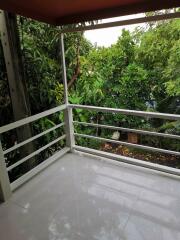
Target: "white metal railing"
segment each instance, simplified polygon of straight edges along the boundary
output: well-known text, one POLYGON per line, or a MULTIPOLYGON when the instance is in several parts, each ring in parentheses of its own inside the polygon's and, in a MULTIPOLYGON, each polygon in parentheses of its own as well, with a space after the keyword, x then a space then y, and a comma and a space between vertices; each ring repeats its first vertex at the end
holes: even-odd
POLYGON ((66 109, 66 105, 63 105, 59 106, 49 110, 43 112, 26 118, 12 123, 4 126, 0 127, 0 134, 1 134, 14 129, 22 126, 26 124, 28 124, 35 121, 47 116, 48 116, 57 112, 59 112, 65 109, 66 109))
POLYGON ((74 133, 74 126, 75 124, 87 126, 92 127, 109 129, 135 133, 139 134, 180 140, 180 136, 177 135, 155 132, 144 130, 127 128, 114 126, 99 124, 84 122, 73 121, 72 109, 83 109, 88 111, 92 111, 110 113, 116 113, 126 115, 138 116, 142 117, 175 120, 175 121, 180 120, 180 116, 178 115, 153 112, 136 111, 132 110, 108 108, 82 105, 66 104, 49 110, 24 119, 18 121, 7 125, 0 128, 0 134, 4 133, 22 126, 26 124, 29 124, 42 118, 58 112, 63 111, 64 113, 64 122, 60 123, 55 126, 40 133, 7 149, 3 150, 0 141, 0 194, 1 196, 3 191, 5 195, 8 195, 3 197, 7 199, 11 192, 33 176, 56 160, 61 156, 71 150, 76 150, 92 154, 122 161, 133 164, 147 167, 153 169, 160 170, 166 172, 175 174, 180 176, 180 170, 143 161, 113 154, 89 148, 82 147, 75 144, 75 138, 79 137, 84 138, 93 139, 105 142, 109 142, 114 143, 145 150, 150 151, 176 155, 176 156, 180 156, 180 152, 173 151, 164 149, 137 144, 116 140, 99 137, 85 134, 74 133), (49 147, 63 139, 66 139, 66 147, 56 153, 46 161, 43 162, 10 184, 8 176, 8 172, 19 166, 23 163, 27 161, 31 158, 35 156, 49 147), (9 153, 57 129, 62 127, 66 128, 65 129, 65 134, 52 141, 16 162, 7 167, 5 163, 5 156, 9 153))
MULTIPOLYGON (((72 104, 71 103, 70 108, 75 109, 81 109, 89 111, 103 112, 108 113, 120 113, 118 114, 137 116, 149 118, 154 118, 172 120, 176 121, 180 120, 180 115, 175 114, 171 114, 152 112, 139 111, 123 109, 118 109, 102 107, 91 106, 83 105, 76 105, 72 104)), ((122 141, 104 138, 96 136, 84 134, 76 133, 74 133, 74 136, 77 137, 98 140, 104 142, 108 142, 136 148, 154 152, 156 152, 178 156, 180 156, 180 152, 165 149, 138 144, 122 141)), ((136 129, 126 128, 107 125, 91 123, 85 122, 73 121, 74 124, 87 126, 94 127, 110 129, 115 130, 120 130, 126 132, 130 132, 145 135, 154 136, 173 139, 180 140, 180 135, 162 133, 136 129)), ((170 169, 170 167, 159 166, 149 163, 148 164, 144 163, 143 164, 143 165, 147 165, 147 167, 151 166, 151 168, 161 170, 167 172, 174 173, 180 175, 180 170, 170 169)), ((84 151, 90 153, 95 152, 90 149, 75 145, 75 149, 79 151, 84 151)), ((131 164, 133 161, 137 163, 138 162, 133 159, 130 160, 131 164)), ((104 152, 103 156, 106 154, 104 152)), ((94 153, 97 154, 97 151, 94 153)))
POLYGON ((113 113, 117 113, 127 115, 137 116, 153 118, 165 119, 172 120, 180 120, 180 115, 174 114, 170 114, 154 112, 139 111, 123 109, 109 108, 104 107, 100 107, 84 105, 78 105, 72 104, 68 106, 75 109, 83 109, 100 112, 113 113))
POLYGON ((107 142, 118 144, 124 145, 125 146, 132 147, 144 150, 150 151, 163 153, 170 154, 178 156, 180 156, 180 152, 173 151, 164 149, 158 148, 147 146, 131 143, 117 140, 110 139, 99 137, 94 136, 90 135, 82 134, 75 133, 74 135, 79 137, 93 139, 102 141, 107 142))
POLYGON ((64 122, 62 123, 57 125, 47 130, 42 132, 42 133, 35 135, 35 136, 28 139, 24 141, 19 143, 20 144, 17 144, 10 148, 5 150, 4 152, 4 156, 5 155, 25 145, 26 144, 31 142, 41 137, 42 136, 43 136, 61 127, 62 126, 64 126, 64 122))
POLYGON ((148 135, 153 136, 164 137, 173 139, 177 139, 180 140, 180 136, 178 135, 169 134, 156 132, 143 130, 127 128, 113 126, 100 124, 90 123, 85 122, 73 121, 74 124, 78 124, 80 125, 96 127, 109 129, 114 130, 119 130, 123 132, 128 132, 135 133, 143 135, 148 135))
MULTIPOLYGON (((67 111, 67 105, 62 105, 43 112, 26 118, 10 124, 0 127, 0 134, 2 134, 15 129, 31 123, 40 119, 61 111, 67 111)), ((0 162, 3 163, 3 172, 4 170, 5 172, 5 155, 6 155, 15 150, 43 136, 64 126, 66 126, 64 122, 61 123, 56 125, 51 128, 44 131, 36 135, 17 144, 7 149, 3 150, 2 146, 0 144, 0 162)), ((23 158, 19 160, 15 163, 10 165, 11 166, 6 167, 6 170, 8 172, 19 166, 23 163, 28 161, 30 159, 56 143, 66 138, 66 134, 65 134, 50 142, 44 146, 31 153, 23 158)), ((20 186, 25 181, 26 181, 35 174, 37 173, 37 171, 36 166, 35 168, 31 170, 27 173, 16 180, 12 183, 10 184, 6 173, 6 180, 8 183, 5 183, 7 189, 8 184, 10 189, 9 192, 20 186)), ((38 166, 38 171, 42 170, 42 169, 56 159, 53 157, 50 162, 48 158, 48 164, 44 162, 40 164, 42 166, 38 166)), ((58 156, 56 153, 56 157, 58 157, 62 154, 64 154, 69 151, 70 148, 67 147, 58 152, 58 156)), ((2 168, 0 171, 0 175, 4 174, 4 172, 2 173, 2 168)), ((3 186, 1 186, 4 179, 2 182, 1 180, 0 191, 2 187, 3 186)))

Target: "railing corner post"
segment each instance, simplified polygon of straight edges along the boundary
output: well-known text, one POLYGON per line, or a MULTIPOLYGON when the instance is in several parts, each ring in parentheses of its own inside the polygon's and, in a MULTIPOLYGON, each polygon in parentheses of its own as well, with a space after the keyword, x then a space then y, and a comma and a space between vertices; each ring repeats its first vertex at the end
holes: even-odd
POLYGON ((68 98, 68 89, 66 71, 65 55, 64 46, 64 37, 62 33, 61 34, 60 42, 61 56, 62 70, 62 74, 64 90, 64 101, 66 105, 66 109, 64 111, 65 132, 66 136, 66 146, 69 147, 71 152, 72 152, 75 144, 74 136, 74 132, 73 121, 72 109, 69 105, 68 98))
POLYGON ((65 126, 66 142, 66 146, 69 147, 71 152, 72 152, 75 144, 74 133, 73 119, 72 108, 67 106, 66 110, 65 108, 64 116, 65 126))
POLYGON ((1 142, 0 140, 0 201, 3 201, 4 202, 8 200, 11 196, 12 192, 11 193, 11 189, 8 173, 6 167, 6 165, 4 156, 2 147, 1 142))

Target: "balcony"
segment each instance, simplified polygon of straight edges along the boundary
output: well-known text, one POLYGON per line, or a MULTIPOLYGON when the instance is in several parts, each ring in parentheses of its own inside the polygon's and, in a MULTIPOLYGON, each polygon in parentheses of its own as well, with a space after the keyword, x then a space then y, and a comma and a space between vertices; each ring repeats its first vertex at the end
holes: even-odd
POLYGON ((77 131, 77 126, 91 127, 134 133, 146 136, 155 136, 161 138, 167 138, 179 141, 180 136, 172 134, 148 131, 141 129, 125 128, 121 126, 104 125, 92 122, 83 122, 75 119, 74 111, 79 110, 112 114, 112 118, 117 114, 153 119, 163 119, 175 121, 180 120, 179 115, 121 109, 69 104, 63 38, 61 33, 62 76, 63 74, 64 96, 65 104, 7 125, 0 128, 0 135, 16 130, 50 115, 62 112, 64 119, 58 124, 32 137, 7 148, 0 141, 0 199, 4 203, 0 203, 0 240, 25 240, 128 240, 180 240, 180 169, 161 165, 117 154, 79 145, 78 139, 85 139, 125 146, 150 152, 176 156, 179 160, 180 152, 126 141, 87 134, 83 134, 77 131), (57 132, 59 128, 64 128, 64 134, 60 135, 43 146, 33 151, 15 162, 7 161, 9 154, 15 151, 21 151, 21 148, 52 132, 57 132), (14 169, 22 169, 24 164, 37 156, 56 144, 60 144, 64 140, 64 146, 53 152, 52 156, 39 162, 35 162, 35 166, 20 174, 13 181, 10 176, 14 169))
MULTIPOLYGON (((42 113, 27 118, 0 128, 0 134, 25 125, 58 112, 63 112, 65 120, 56 126, 15 145, 8 149, 1 148, 1 199, 8 200, 0 205, 0 231, 2 240, 9 239, 70 239, 114 239, 131 240, 152 239, 175 240, 180 239, 180 183, 179 178, 180 170, 173 168, 101 151, 77 145, 76 138, 87 138, 138 148, 149 151, 175 155, 179 157, 180 153, 164 149, 157 148, 89 135, 85 135, 74 131, 74 124, 96 127, 96 124, 73 121, 73 109, 83 109, 87 111, 96 111, 114 114, 120 114, 162 119, 179 120, 180 116, 168 114, 96 107, 69 104, 60 106, 42 113), (61 127, 65 127, 65 135, 60 136, 41 148, 36 150, 29 155, 7 167, 5 163, 5 156, 9 153, 50 132, 55 131, 61 127), (22 164, 54 144, 59 142, 66 139, 65 147, 11 183, 9 181, 8 174, 16 167, 21 168, 22 164)), ((180 136, 133 129, 122 129, 128 132, 134 132, 179 140, 180 136)), ((122 130, 121 127, 101 125, 97 127, 122 130)))

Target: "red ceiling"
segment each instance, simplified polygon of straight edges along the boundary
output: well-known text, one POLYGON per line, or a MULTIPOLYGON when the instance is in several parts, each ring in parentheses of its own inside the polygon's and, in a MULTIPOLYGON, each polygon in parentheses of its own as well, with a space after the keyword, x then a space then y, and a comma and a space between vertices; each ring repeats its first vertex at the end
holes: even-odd
POLYGON ((4 10, 18 14, 45 22, 58 25, 77 23, 82 21, 95 20, 105 18, 125 15, 156 10, 175 7, 180 7, 180 0, 93 0, 89 1, 85 0, 27 0, 0 0, 0 8, 4 10))

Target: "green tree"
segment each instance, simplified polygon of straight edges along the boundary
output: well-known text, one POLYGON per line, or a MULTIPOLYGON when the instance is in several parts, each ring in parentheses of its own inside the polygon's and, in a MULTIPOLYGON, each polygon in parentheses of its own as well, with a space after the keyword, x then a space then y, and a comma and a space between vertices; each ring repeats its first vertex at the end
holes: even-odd
POLYGON ((171 50, 171 54, 168 60, 168 62, 166 68, 165 67, 163 78, 167 81, 165 84, 166 90, 169 96, 180 96, 180 40, 178 40, 174 45, 171 50))

